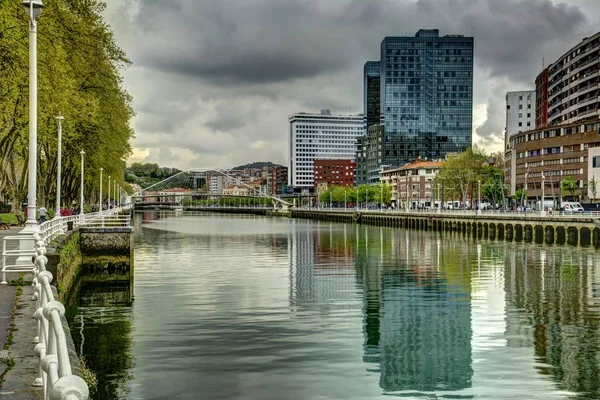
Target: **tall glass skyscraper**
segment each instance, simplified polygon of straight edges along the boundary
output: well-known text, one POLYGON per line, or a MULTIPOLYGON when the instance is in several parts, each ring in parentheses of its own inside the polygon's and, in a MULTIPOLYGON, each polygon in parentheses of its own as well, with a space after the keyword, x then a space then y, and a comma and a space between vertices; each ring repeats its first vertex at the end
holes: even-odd
POLYGON ((470 146, 472 142, 473 80, 473 38, 460 35, 447 35, 440 38, 438 29, 425 30, 421 28, 414 37, 385 37, 381 43, 380 82, 381 122, 385 128, 386 139, 399 139, 393 164, 403 164, 411 161, 418 157, 429 159, 436 159, 445 157, 447 153, 461 151, 470 146))
POLYGON ((365 119, 365 127, 367 133, 368 129, 371 125, 380 124, 380 61, 367 61, 364 66, 363 86, 363 112, 365 119))

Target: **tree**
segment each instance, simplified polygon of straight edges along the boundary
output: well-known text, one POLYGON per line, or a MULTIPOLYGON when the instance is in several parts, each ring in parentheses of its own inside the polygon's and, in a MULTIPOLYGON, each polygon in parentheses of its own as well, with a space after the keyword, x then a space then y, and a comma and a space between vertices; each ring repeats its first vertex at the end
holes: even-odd
POLYGON ((513 200, 514 200, 520 204, 523 205, 524 200, 528 199, 527 198, 527 193, 524 189, 520 189, 516 191, 516 192, 513 196, 513 200))
POLYGON ((598 182, 596 181, 594 176, 592 176, 592 177, 588 182, 588 186, 590 191, 592 195, 592 200, 595 200, 597 197, 597 186, 598 182))
POLYGON ((571 197, 572 199, 575 195, 575 191, 577 190, 577 183, 573 177, 572 176, 568 176, 562 181, 561 186, 561 192, 563 195, 567 195, 571 197))
MULTIPOLYGON (((39 201, 49 206, 56 197, 57 151, 57 124, 55 116, 63 114, 62 189, 64 202, 70 202, 78 198, 80 182, 80 150, 85 150, 85 184, 88 201, 96 201, 93 195, 98 193, 100 167, 123 187, 123 174, 126 159, 132 150, 129 141, 134 135, 129 122, 134 115, 131 105, 131 98, 122 85, 121 71, 130 64, 124 53, 116 44, 110 28, 103 19, 105 4, 99 0, 54 0, 47 3, 38 25, 38 149, 37 182, 39 201)), ((0 182, 11 199, 13 212, 17 212, 27 195, 28 155, 28 20, 18 0, 5 0, 0 2, 0 131, 0 182)))
POLYGON ((473 195, 477 189, 478 180, 484 182, 489 173, 489 156, 481 149, 474 144, 472 147, 461 153, 448 159, 441 168, 439 174, 440 179, 445 179, 445 198, 452 198, 455 193, 458 196, 463 203, 469 199, 473 199, 473 195))

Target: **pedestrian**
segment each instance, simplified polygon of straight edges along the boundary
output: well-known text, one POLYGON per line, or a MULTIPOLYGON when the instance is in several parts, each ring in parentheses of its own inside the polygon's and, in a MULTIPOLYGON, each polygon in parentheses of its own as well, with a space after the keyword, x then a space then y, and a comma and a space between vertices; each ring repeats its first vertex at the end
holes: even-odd
POLYGON ((46 208, 42 205, 39 210, 40 216, 40 223, 44 223, 46 218, 46 214, 47 212, 46 208))

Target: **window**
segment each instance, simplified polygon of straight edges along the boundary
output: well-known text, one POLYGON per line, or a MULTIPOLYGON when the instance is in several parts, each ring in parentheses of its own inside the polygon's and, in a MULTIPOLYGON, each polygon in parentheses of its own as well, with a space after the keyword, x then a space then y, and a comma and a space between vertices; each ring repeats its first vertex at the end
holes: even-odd
POLYGON ((594 157, 593 158, 593 168, 600 168, 600 156, 596 156, 594 157))

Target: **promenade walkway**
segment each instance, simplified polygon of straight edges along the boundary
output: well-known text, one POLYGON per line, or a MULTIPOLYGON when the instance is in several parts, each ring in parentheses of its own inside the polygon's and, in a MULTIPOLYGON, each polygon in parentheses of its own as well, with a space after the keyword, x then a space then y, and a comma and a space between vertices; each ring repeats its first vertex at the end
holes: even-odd
MULTIPOLYGON (((7 285, 0 285, 0 350, 4 349, 4 346, 11 320, 11 314, 15 296, 16 287, 7 285)), ((23 229, 22 227, 12 227, 7 230, 0 230, 0 244, 2 242, 3 237, 16 235, 19 231, 23 229)), ((18 274, 11 274, 10 279, 18 279, 18 274)))

